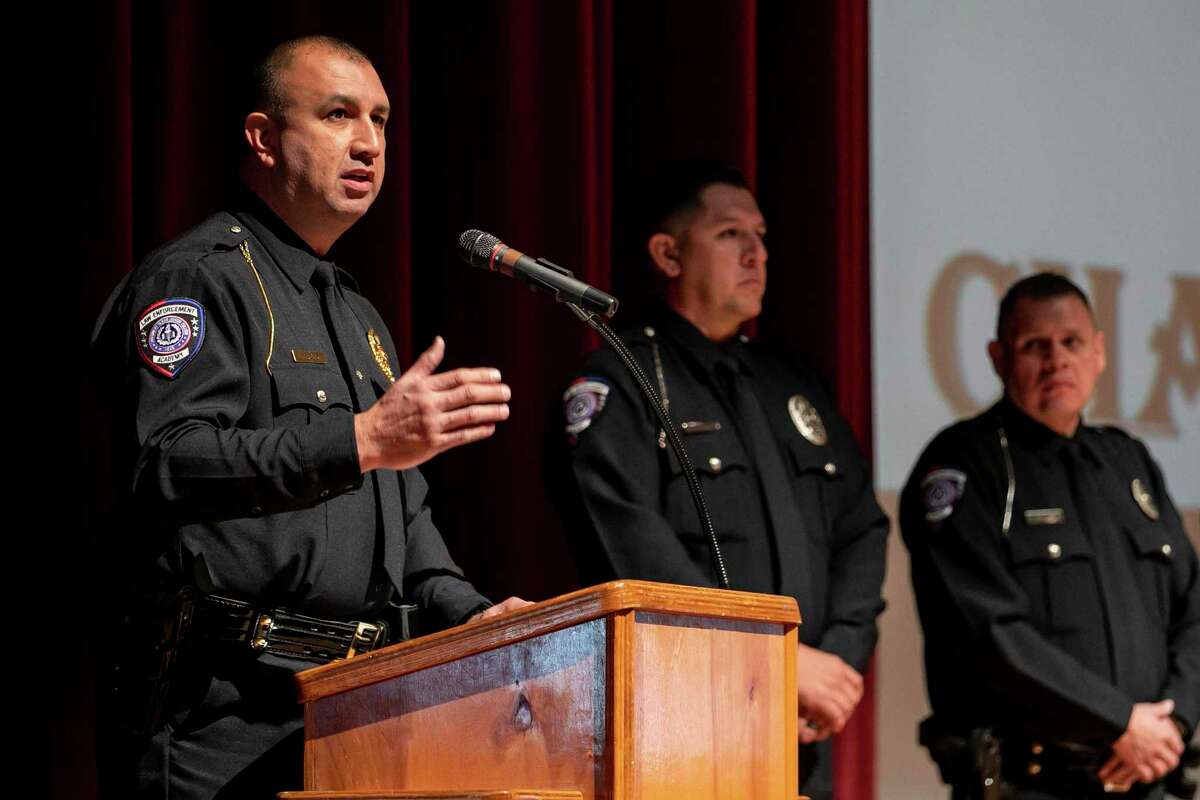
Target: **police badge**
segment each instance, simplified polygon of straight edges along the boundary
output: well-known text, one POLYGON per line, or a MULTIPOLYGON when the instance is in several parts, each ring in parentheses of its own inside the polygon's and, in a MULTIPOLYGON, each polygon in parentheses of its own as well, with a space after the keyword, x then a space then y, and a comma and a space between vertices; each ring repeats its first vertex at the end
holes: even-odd
POLYGON ((788 412, 795 426, 802 436, 811 443, 818 446, 824 446, 828 440, 826 429, 818 411, 803 395, 797 394, 790 397, 787 404, 788 412))
POLYGON ((381 339, 373 328, 368 330, 367 335, 368 342, 375 360, 381 371, 390 383, 395 383, 395 378, 391 368, 388 356, 382 345, 381 339))
POLYGON ((563 394, 564 411, 566 422, 565 430, 572 443, 575 436, 590 426, 592 420, 604 408, 609 390, 608 383, 598 378, 589 377, 576 379, 563 394))
POLYGON ((158 301, 145 309, 138 317, 134 331, 139 355, 153 371, 167 378, 174 378, 199 352, 205 337, 205 313, 199 302, 188 298, 170 298, 158 301))
POLYGON ((1160 514, 1153 497, 1140 480, 1136 478, 1131 482, 1131 493, 1135 501, 1141 510, 1150 520, 1155 521, 1159 519, 1160 514))
POLYGON ((922 481, 920 485, 923 504, 926 510, 925 519, 931 523, 941 522, 953 513, 956 502, 962 497, 967 479, 965 473, 955 469, 939 468, 929 472, 922 481))

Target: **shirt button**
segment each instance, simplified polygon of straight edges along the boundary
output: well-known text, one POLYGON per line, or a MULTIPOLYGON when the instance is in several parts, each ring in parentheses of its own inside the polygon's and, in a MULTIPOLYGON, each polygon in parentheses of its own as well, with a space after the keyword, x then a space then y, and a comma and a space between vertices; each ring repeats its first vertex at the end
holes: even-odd
POLYGON ((648 326, 643 329, 644 335, 652 339, 656 334, 655 328, 648 326))
POLYGON ((1032 776, 1036 776, 1040 774, 1042 770, 1041 766, 1038 762, 1034 761, 1028 764, 1027 771, 1028 775, 1032 776))
POLYGON ((1161 549, 1164 556, 1171 556, 1172 552, 1172 548, 1170 544, 1164 544, 1161 549))
POLYGON ((356 376, 360 381, 364 379, 364 376, 362 371, 360 370, 356 370, 356 376))
POLYGON ((1056 543, 1052 543, 1047 546, 1047 551, 1051 558, 1056 559, 1060 558, 1062 554, 1062 549, 1060 545, 1056 543))
POLYGON ((236 234, 242 232, 242 228, 239 226, 235 225, 230 228, 231 232, 236 234))
POLYGON ((1044 748, 1042 744, 1035 742, 1031 746, 1031 751, 1033 755, 1040 755, 1044 752, 1044 748))
POLYGON ((321 498, 325 498, 329 496, 329 490, 327 489, 323 489, 319 494, 320 499, 321 498))
POLYGON ((327 402, 327 393, 323 390, 317 390, 316 395, 317 400, 322 403, 327 402))
POLYGON ((252 515, 260 515, 262 512, 262 508, 259 506, 255 506, 250 509, 252 515))
POLYGON ((713 472, 717 472, 721 471, 723 464, 721 459, 715 456, 708 459, 708 465, 713 472))
POLYGON ((832 462, 827 462, 824 466, 824 471, 829 475, 835 475, 837 472, 837 466, 832 462))

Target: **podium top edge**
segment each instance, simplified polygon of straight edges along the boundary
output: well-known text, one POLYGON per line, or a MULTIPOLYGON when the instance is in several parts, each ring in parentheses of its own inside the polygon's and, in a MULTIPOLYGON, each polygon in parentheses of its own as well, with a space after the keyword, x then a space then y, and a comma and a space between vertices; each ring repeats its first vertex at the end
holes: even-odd
POLYGON ((306 670, 295 675, 300 703, 307 703, 363 685, 379 682, 603 617, 631 611, 645 611, 713 619, 780 624, 787 630, 801 623, 797 603, 790 597, 634 580, 617 580, 558 596, 501 616, 463 625, 344 660, 306 670))

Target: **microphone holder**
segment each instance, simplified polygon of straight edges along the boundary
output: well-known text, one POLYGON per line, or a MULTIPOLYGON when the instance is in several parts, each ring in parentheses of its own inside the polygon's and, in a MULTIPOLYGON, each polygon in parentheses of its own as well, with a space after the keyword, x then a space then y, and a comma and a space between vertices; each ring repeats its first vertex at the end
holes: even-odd
POLYGON ((597 332, 616 352, 630 372, 639 388, 648 400, 680 464, 698 514, 702 528, 708 539, 720 589, 731 589, 723 557, 707 505, 701 490, 694 468, 675 426, 648 377, 626 346, 604 321, 599 319, 595 313, 584 309, 573 303, 565 302, 574 314, 597 332))

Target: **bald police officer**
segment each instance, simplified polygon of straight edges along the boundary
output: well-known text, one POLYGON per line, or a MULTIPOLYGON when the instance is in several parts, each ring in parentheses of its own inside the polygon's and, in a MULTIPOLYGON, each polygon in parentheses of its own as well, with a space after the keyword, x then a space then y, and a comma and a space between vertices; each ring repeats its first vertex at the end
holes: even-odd
MULTIPOLYGON (((294 671, 376 648, 399 636, 408 620, 393 613, 398 600, 418 606, 435 628, 488 616, 525 603, 515 598, 495 607, 472 588, 451 559, 424 503, 427 487, 416 466, 450 447, 482 440, 508 415, 509 389, 491 367, 435 373, 445 349, 440 338, 405 371, 379 314, 327 256, 332 245, 372 205, 384 177, 389 99, 370 60, 350 44, 324 36, 280 44, 259 67, 256 104, 245 120, 244 192, 224 211, 148 256, 120 288, 101 322, 97 343, 102 370, 113 376, 120 525, 107 545, 122 573, 112 576, 114 592, 123 594, 124 637, 108 640, 122 666, 119 699, 128 732, 104 773, 111 796, 267 798, 300 786, 302 716, 290 680, 294 671)), ((114 747, 111 727, 101 739, 114 747)))

